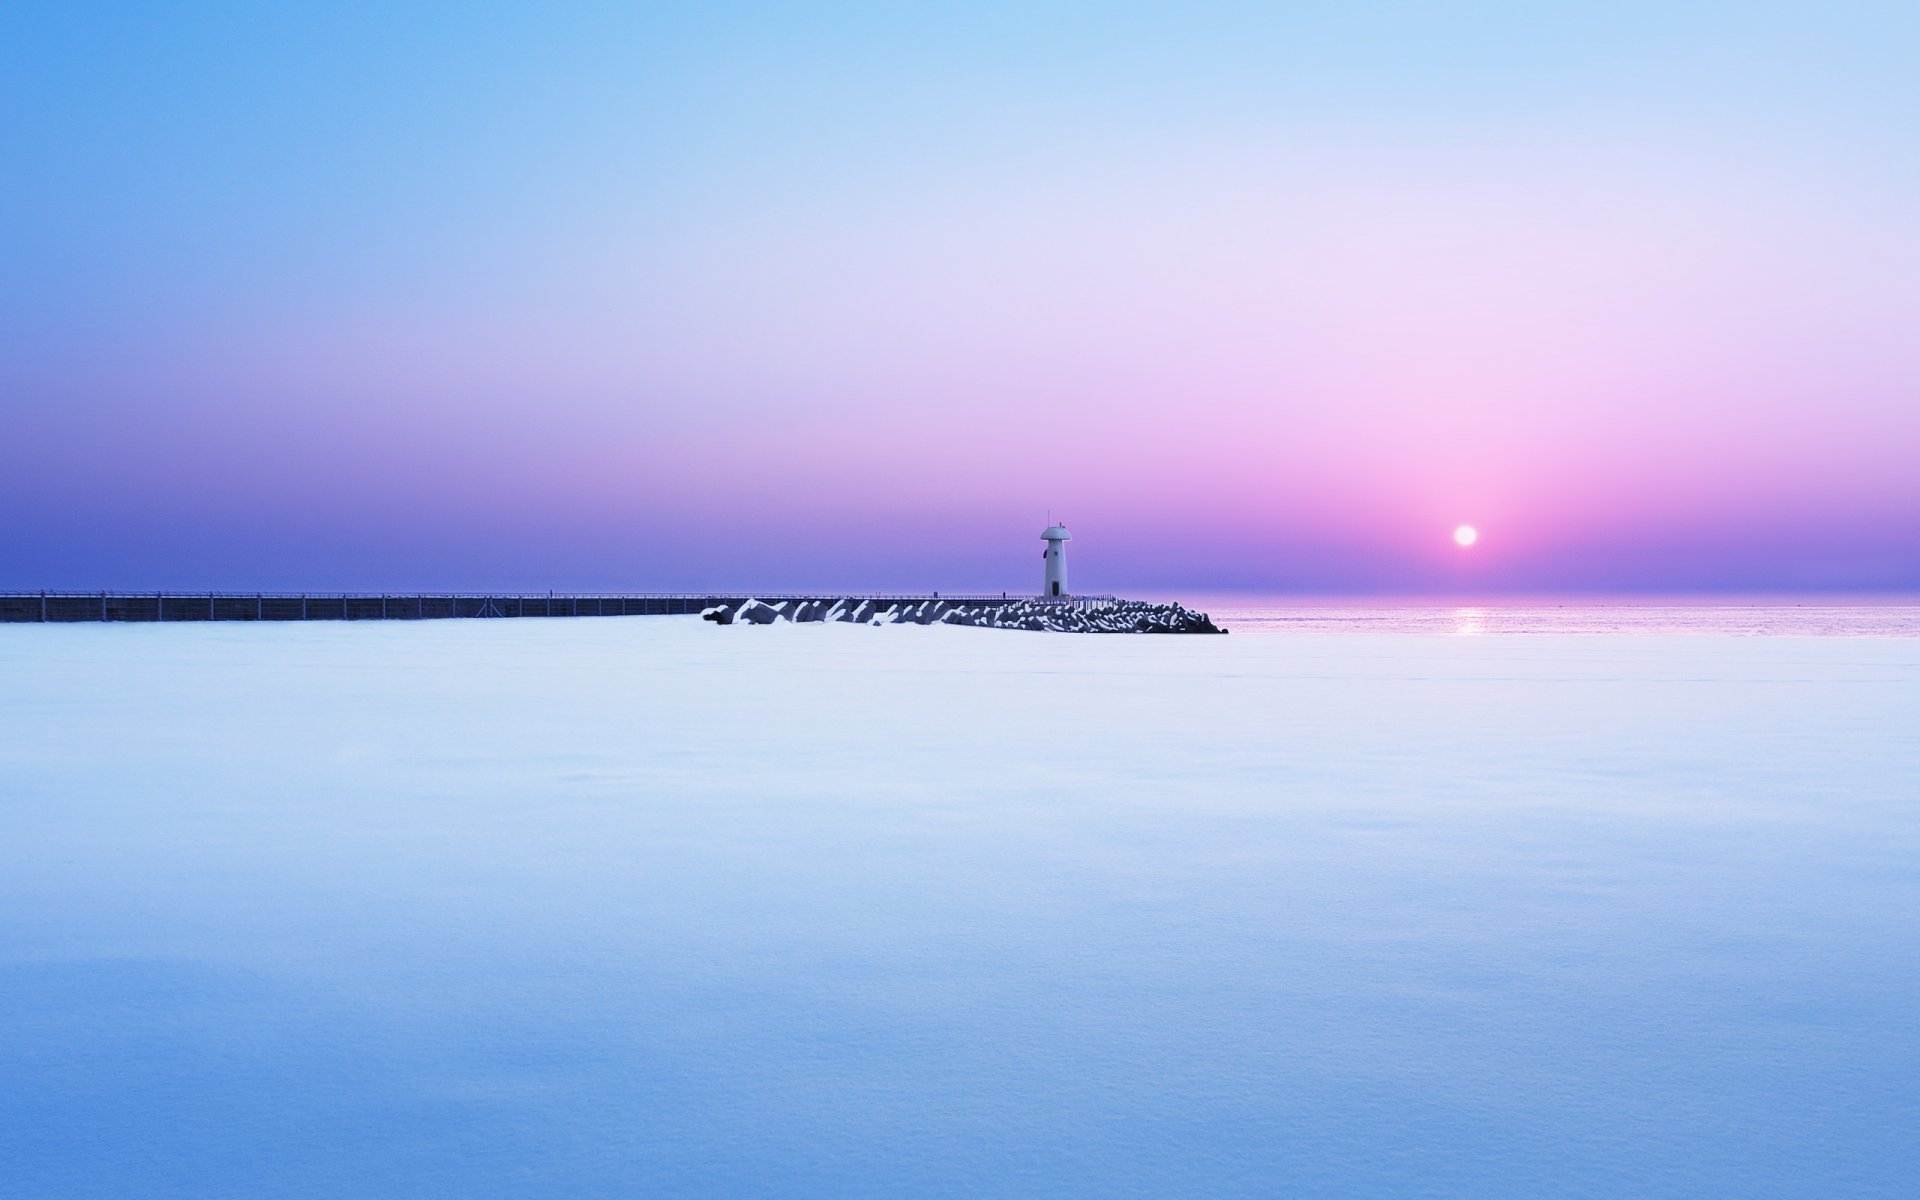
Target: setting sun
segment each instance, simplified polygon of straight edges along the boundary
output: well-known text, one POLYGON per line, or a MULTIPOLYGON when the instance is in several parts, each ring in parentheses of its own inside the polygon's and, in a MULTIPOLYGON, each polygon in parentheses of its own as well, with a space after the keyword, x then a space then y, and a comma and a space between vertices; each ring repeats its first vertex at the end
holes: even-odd
POLYGON ((1461 525, 1454 530, 1453 537, 1456 543, 1463 548, 1472 546, 1476 542, 1478 537, 1477 531, 1472 525, 1461 525))

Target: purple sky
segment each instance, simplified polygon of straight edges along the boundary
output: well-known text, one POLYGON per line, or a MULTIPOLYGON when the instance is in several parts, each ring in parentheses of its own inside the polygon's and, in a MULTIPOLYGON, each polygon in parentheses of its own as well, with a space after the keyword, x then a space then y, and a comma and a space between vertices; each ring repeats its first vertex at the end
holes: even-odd
POLYGON ((0 25, 0 127, 13 181, 0 193, 0 587, 319 589, 1034 588, 1048 513, 1073 527, 1073 582, 1084 590, 1530 592, 1920 589, 1920 96, 1910 67, 1916 17, 1878 7, 1627 4, 1519 16, 1495 5, 957 8, 942 16, 887 5, 639 15, 629 9, 328 8, 303 16, 46 6, 0 25), (1465 521, 1483 536, 1465 552, 1449 536, 1465 521))

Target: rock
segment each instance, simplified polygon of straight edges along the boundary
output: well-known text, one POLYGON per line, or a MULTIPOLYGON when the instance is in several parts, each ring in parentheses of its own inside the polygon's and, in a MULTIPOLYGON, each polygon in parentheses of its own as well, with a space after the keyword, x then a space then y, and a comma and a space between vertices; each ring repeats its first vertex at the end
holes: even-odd
POLYGON ((1073 633, 1163 634, 1168 633, 1225 634, 1208 615, 1176 604, 1152 604, 1136 601, 1059 601, 1028 600, 970 604, 945 600, 875 602, 845 598, 836 600, 788 600, 773 604, 749 598, 732 607, 719 604, 701 611, 702 618, 719 624, 841 621, 869 624, 936 624, 1073 633))
POLYGON ((753 599, 748 599, 734 612, 735 622, 742 621, 759 625, 771 624, 781 619, 782 615, 775 607, 753 599))

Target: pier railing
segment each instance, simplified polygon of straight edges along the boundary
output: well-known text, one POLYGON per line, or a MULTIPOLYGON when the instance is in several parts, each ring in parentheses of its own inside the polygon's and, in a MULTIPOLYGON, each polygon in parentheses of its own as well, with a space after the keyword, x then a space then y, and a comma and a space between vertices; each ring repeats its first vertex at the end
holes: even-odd
POLYGON ((1110 596, 1039 597, 1009 593, 994 595, 931 593, 775 593, 739 590, 697 593, 517 593, 513 592, 353 593, 118 591, 0 591, 0 622, 173 621, 275 621, 675 615, 694 615, 715 604, 736 604, 750 598, 768 602, 845 600, 898 604, 938 600, 979 605, 998 605, 1022 602, 1076 605, 1109 602, 1110 596))

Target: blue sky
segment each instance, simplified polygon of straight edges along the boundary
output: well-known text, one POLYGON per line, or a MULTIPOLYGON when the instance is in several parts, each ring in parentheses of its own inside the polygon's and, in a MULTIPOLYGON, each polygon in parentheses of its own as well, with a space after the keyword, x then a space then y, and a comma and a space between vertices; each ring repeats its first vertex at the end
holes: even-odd
POLYGON ((1102 587, 1484 590, 1920 588, 1916 391, 1916 16, 1892 5, 1132 5, 407 7, 31 6, 0 23, 0 135, 14 169, 0 200, 0 387, 14 434, 0 450, 7 587, 1017 587, 1049 509, 1077 523, 1077 549, 1102 587), (1446 537, 1463 520, 1485 533, 1468 563, 1446 537))

